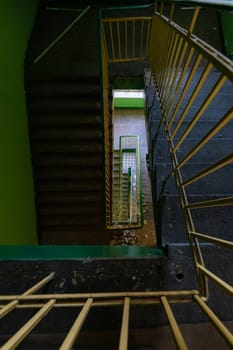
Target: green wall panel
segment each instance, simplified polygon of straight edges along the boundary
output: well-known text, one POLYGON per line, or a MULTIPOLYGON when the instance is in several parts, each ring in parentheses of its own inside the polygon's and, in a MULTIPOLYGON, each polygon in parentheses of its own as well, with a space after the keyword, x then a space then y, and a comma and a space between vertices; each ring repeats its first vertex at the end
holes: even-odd
POLYGON ((222 26, 223 36, 225 51, 226 55, 233 59, 233 13, 231 12, 221 11, 221 20, 222 26))
POLYGON ((0 66, 1 79, 0 80, 0 115, 1 119, 0 128, 0 157, 1 161, 0 182, 0 244, 37 244, 36 223, 33 184, 29 144, 27 118, 24 91, 24 63, 25 53, 31 32, 38 3, 38 0, 26 0, 22 1, 14 0, 1 0, 0 7, 0 41, 1 45, 0 66))
POLYGON ((114 108, 144 108, 144 98, 114 98, 114 108))

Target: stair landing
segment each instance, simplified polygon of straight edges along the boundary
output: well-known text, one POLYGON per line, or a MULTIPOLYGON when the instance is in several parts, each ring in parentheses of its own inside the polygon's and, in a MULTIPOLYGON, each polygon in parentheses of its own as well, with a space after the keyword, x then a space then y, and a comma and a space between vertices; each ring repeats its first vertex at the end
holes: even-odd
POLYGON ((151 188, 151 182, 148 170, 147 168, 146 155, 148 153, 146 132, 145 117, 143 109, 115 109, 113 118, 114 130, 114 149, 119 149, 119 136, 135 135, 139 136, 140 148, 141 169, 142 189, 143 208, 144 216, 144 224, 142 228, 136 229, 133 230, 137 238, 139 244, 146 246, 156 246, 156 232, 154 218, 153 206, 151 188))

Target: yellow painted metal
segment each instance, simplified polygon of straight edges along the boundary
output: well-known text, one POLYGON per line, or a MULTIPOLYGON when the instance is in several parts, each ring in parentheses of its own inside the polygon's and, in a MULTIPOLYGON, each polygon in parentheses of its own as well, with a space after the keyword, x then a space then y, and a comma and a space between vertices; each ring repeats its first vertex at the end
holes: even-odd
POLYGON ((213 67, 212 63, 208 62, 208 63, 203 72, 198 82, 193 91, 191 96, 188 101, 183 111, 171 136, 171 139, 175 139, 174 138, 182 123, 186 117, 192 105, 199 93, 208 76, 211 71, 213 67))
POLYGON ((222 206, 226 206, 233 205, 233 197, 222 197, 224 198, 219 198, 217 199, 204 201, 191 203, 185 206, 187 208, 193 209, 200 208, 217 207, 222 206))
POLYGON ((233 153, 231 153, 219 161, 213 164, 197 174, 183 182, 180 183, 180 186, 186 186, 216 171, 229 164, 233 162, 233 153))
MULTIPOLYGON (((182 161, 180 164, 184 164, 191 158, 214 136, 227 124, 232 120, 233 120, 233 108, 231 108, 222 119, 218 122, 216 124, 207 134, 187 155, 182 161)), ((183 135, 185 135, 189 133, 189 131, 191 131, 193 126, 195 126, 196 121, 199 119, 197 114, 193 119, 189 126, 184 133, 181 138, 182 140, 183 135)), ((222 81, 221 79, 221 85, 216 89, 220 89, 223 84, 225 83, 227 77, 223 77, 222 81)), ((212 90, 213 98, 217 92, 213 91, 212 90)), ((174 150, 175 153, 177 147, 177 146, 176 146, 174 150)), ((179 145, 180 145, 178 141, 177 145, 179 145)), ((200 109, 198 112, 199 113, 200 109)))
POLYGON ((88 12, 91 7, 92 6, 88 6, 84 9, 83 9, 81 13, 73 20, 71 24, 67 26, 65 30, 45 49, 43 51, 33 62, 35 64, 43 58, 58 42, 71 30, 84 15, 88 12))
POLYGON ((55 299, 50 299, 44 306, 17 332, 1 347, 1 350, 12 350, 16 348, 37 325, 48 313, 52 308, 55 303, 55 299))
POLYGON ((158 298, 163 295, 169 298, 174 297, 181 298, 200 293, 196 290, 175 290, 173 291, 161 291, 131 292, 125 291, 125 292, 91 293, 75 293, 41 294, 29 295, 25 296, 19 295, 0 295, 0 301, 16 299, 27 301, 32 300, 44 300, 55 299, 58 301, 64 299, 76 299, 78 300, 91 298, 99 300, 102 299, 109 299, 129 297, 130 298, 158 298))
POLYGON ((121 41, 120 32, 119 21, 116 22, 117 26, 117 37, 118 47, 118 51, 119 59, 121 59, 121 41))
POLYGON ((192 33, 196 24, 200 11, 200 6, 196 6, 194 10, 194 11, 190 24, 188 32, 189 37, 192 33))
POLYGON ((233 287, 231 285, 224 281, 215 274, 210 271, 206 268, 198 263, 197 264, 197 268, 209 278, 217 284, 218 286, 222 287, 222 288, 233 296, 233 287))
MULTIPOLYGON (((186 82, 184 88, 183 88, 180 96, 173 113, 172 114, 168 124, 168 126, 170 129, 175 119, 179 108, 187 92, 189 87, 198 67, 201 62, 202 58, 202 54, 198 54, 192 67, 186 82)), ((174 132, 172 134, 171 139, 173 139, 175 134, 175 129, 174 132)))
POLYGON ((138 61, 145 60, 147 56, 150 30, 151 17, 127 17, 123 18, 110 18, 102 20, 103 30, 103 41, 107 51, 108 63, 117 62, 123 62, 138 61), (111 47, 111 54, 109 51, 111 47))
POLYGON ((195 232, 192 232, 191 230, 190 234, 198 238, 198 239, 206 241, 217 245, 228 249, 232 249, 233 251, 233 242, 225 240, 211 236, 208 235, 195 232))
POLYGON ((229 330, 226 327, 215 314, 202 299, 200 296, 196 295, 195 294, 194 299, 197 303, 202 309, 209 318, 219 332, 225 339, 232 348, 233 346, 233 336, 229 330))
POLYGON ((18 304, 18 300, 14 300, 8 303, 8 304, 3 306, 0 311, 0 319, 1 319, 15 308, 16 308, 18 304))
MULTIPOLYGON (((108 62, 108 56, 106 44, 104 40, 105 36, 102 36, 102 63, 103 85, 103 113, 104 135, 104 140, 105 146, 104 150, 105 174, 105 206, 106 224, 107 228, 111 226, 111 150, 110 137, 111 119, 109 113, 110 108, 109 103, 109 85, 108 62)), ((104 28, 101 32, 104 33, 104 28)), ((115 55, 115 53, 113 47, 113 51, 115 55)))
MULTIPOLYGON (((176 151, 180 146, 190 132, 202 116, 205 111, 208 107, 209 105, 226 82, 227 78, 224 74, 223 76, 220 77, 215 85, 212 89, 194 117, 180 138, 175 147, 173 151, 176 152, 176 151)), ((188 159, 191 158, 191 152, 187 155, 184 160, 179 163, 179 167, 183 166, 188 159)))
MULTIPOLYGON (((109 22, 110 30, 111 41, 112 55, 113 59, 115 59, 115 54, 114 45, 113 32, 112 27, 112 23, 111 21, 109 22)), ((105 47, 107 47, 106 41, 104 41, 105 47)), ((103 40, 106 40, 106 36, 105 34, 103 40)), ((109 54, 108 56, 108 61, 109 59, 109 54)), ((104 29, 103 32, 105 33, 104 29)))
POLYGON ((173 20, 175 8, 175 3, 172 3, 169 15, 169 22, 171 22, 173 20))
POLYGON ((88 298, 86 302, 78 316, 73 324, 66 337, 59 349, 62 350, 68 350, 72 349, 75 342, 87 317, 92 305, 93 300, 92 298, 88 298))
MULTIPOLYGON (((193 57, 195 51, 194 48, 191 48, 188 55, 187 59, 183 68, 178 82, 175 89, 170 105, 166 114, 167 115, 167 119, 169 119, 170 115, 171 112, 178 95, 181 89, 181 85, 183 82, 186 74, 189 67, 189 65, 193 57)), ((184 55, 183 57, 181 57, 183 62, 184 55)))
POLYGON ((118 349, 121 350, 127 350, 128 348, 128 340, 129 324, 130 306, 130 299, 129 297, 125 297, 124 302, 123 314, 122 319, 121 329, 119 345, 118 349))
POLYGON ((161 303, 163 307, 169 322, 170 327, 175 341, 178 349, 183 350, 184 350, 188 349, 182 334, 174 316, 170 306, 165 296, 161 296, 161 303))
MULTIPOLYGON (((94 301, 92 304, 92 307, 107 307, 122 306, 123 304, 124 303, 122 299, 115 299, 111 300, 98 301, 94 301)), ((131 299, 130 305, 153 305, 160 304, 160 302, 159 297, 155 298, 139 298, 131 299)), ((64 302, 56 301, 56 303, 53 308, 75 308, 84 306, 85 302, 86 301, 74 301, 72 302, 68 301, 64 302)), ((192 298, 193 294, 183 297, 169 297, 169 303, 172 304, 181 304, 185 303, 186 304, 192 302, 192 298)), ((27 309, 32 308, 34 309, 43 307, 44 304, 40 302, 28 302, 27 300, 27 304, 18 304, 16 308, 19 309, 27 309)), ((4 307, 4 305, 0 303, 0 308, 4 307)))
POLYGON ((128 29, 127 31, 128 23, 126 19, 125 24, 125 57, 127 60, 128 56, 128 29))
POLYGON ((181 66, 181 60, 178 61, 180 53, 180 52, 184 52, 185 48, 187 49, 187 44, 185 44, 185 47, 183 46, 184 42, 184 38, 178 38, 178 45, 176 49, 175 47, 175 57, 173 61, 172 60, 172 65, 169 73, 167 81, 164 81, 164 85, 165 87, 161 95, 161 102, 162 110, 165 111, 170 99, 173 89, 180 66, 181 66))
POLYGON ((186 163, 199 151, 224 127, 232 120, 232 109, 229 110, 214 126, 181 161, 177 159, 177 153, 182 146, 183 142, 196 125, 219 92, 227 80, 232 80, 233 67, 231 62, 221 54, 200 39, 192 34, 200 11, 200 7, 196 7, 188 31, 172 22, 171 18, 172 8, 168 19, 158 12, 153 16, 151 36, 149 48, 149 59, 160 105, 162 108, 162 120, 164 124, 168 142, 173 168, 173 172, 177 186, 180 192, 180 202, 184 217, 188 235, 192 250, 199 288, 204 297, 208 299, 208 279, 213 279, 222 286, 225 282, 220 279, 205 268, 200 246, 198 241, 202 238, 207 241, 223 247, 227 247, 232 246, 230 242, 200 234, 193 234, 196 232, 191 210, 197 208, 204 208, 227 205, 232 205, 232 199, 231 197, 214 200, 207 200, 196 203, 189 203, 185 190, 186 186, 208 175, 232 162, 232 154, 226 156, 190 178, 183 181, 180 169, 186 163), (178 140, 175 145, 174 140, 182 124, 194 103, 199 97, 199 95, 207 79, 213 68, 220 70, 220 77, 217 82, 212 88, 204 101, 178 140), (186 103, 182 108, 181 114, 177 117, 179 111, 182 103, 187 96, 187 91, 190 95, 190 88, 198 68, 202 70, 201 75, 186 103), (158 44, 157 58, 150 46, 154 43, 158 44), (158 30, 162 31, 160 39, 155 31, 156 25, 158 30), (207 62, 206 66, 203 68, 202 62, 207 62), (171 42, 162 43, 168 41, 169 36, 171 42))
MULTIPOLYGON (((22 296, 27 296, 33 294, 53 279, 55 275, 54 273, 50 273, 49 275, 40 281, 32 287, 20 295, 22 296)), ((5 305, 4 306, 0 311, 0 319, 2 318, 10 312, 15 308, 16 308, 19 302, 18 297, 15 297, 16 300, 12 300, 9 304, 5 305)))
POLYGON ((164 14, 163 13, 164 5, 164 1, 161 1, 160 11, 160 15, 164 14))

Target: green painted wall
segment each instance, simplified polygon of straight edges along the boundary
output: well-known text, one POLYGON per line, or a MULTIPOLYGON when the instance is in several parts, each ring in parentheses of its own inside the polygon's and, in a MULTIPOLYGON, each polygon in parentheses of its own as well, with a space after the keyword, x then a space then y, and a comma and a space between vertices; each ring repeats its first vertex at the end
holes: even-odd
POLYGON ((233 13, 231 12, 221 11, 221 19, 223 35, 224 44, 226 55, 233 59, 233 13))
POLYGON ((33 244, 37 243, 35 206, 31 162, 30 158, 28 132, 27 118, 24 93, 24 63, 25 53, 32 28, 38 3, 38 0, 1 0, 0 5, 0 43, 1 47, 0 58, 0 158, 0 244, 33 244))

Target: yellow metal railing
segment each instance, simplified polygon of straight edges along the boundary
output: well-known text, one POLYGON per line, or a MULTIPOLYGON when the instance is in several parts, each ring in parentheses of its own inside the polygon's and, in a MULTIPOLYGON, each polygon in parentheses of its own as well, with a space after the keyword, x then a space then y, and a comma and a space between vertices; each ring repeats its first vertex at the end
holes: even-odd
MULTIPOLYGON (((233 336, 223 323, 219 319, 207 305, 200 296, 198 290, 166 291, 134 292, 76 293, 66 293, 52 294, 36 293, 40 289, 45 286, 53 279, 56 274, 52 273, 20 295, 0 295, 0 320, 17 309, 33 309, 35 312, 28 321, 26 321, 16 333, 7 339, 0 349, 5 350, 14 349, 22 343, 38 324, 42 322, 49 313, 54 312, 59 308, 68 309, 80 309, 77 313, 76 317, 65 335, 63 340, 58 348, 61 350, 70 350, 77 341, 83 326, 93 309, 99 307, 110 308, 118 306, 122 306, 122 315, 121 327, 118 350, 128 350, 128 339, 130 327, 129 323, 131 306, 136 307, 151 305, 160 305, 165 314, 173 336, 178 349, 187 350, 186 341, 176 320, 171 307, 172 304, 180 305, 187 303, 195 303, 207 316, 213 323, 229 344, 233 346, 233 336)), ((211 340, 209 340, 209 345, 211 349, 211 340)))
POLYGON ((103 36, 105 45, 107 52, 108 63, 117 62, 124 62, 144 60, 147 56, 148 45, 150 33, 151 17, 129 17, 125 18, 110 18, 102 20, 103 24, 103 36))
MULTIPOLYGON (((217 275, 205 267, 201 246, 200 242, 206 242, 232 250, 233 242, 220 238, 214 231, 211 235, 204 232, 196 232, 197 217, 194 221, 193 210, 233 205, 233 197, 231 196, 214 199, 207 199, 200 202, 190 202, 187 190, 188 186, 198 181, 209 178, 219 170, 233 163, 233 153, 226 149, 226 154, 220 159, 215 160, 198 173, 193 167, 193 174, 187 178, 183 179, 182 169, 201 150, 204 150, 209 141, 233 120, 233 100, 231 95, 230 105, 223 106, 216 121, 212 120, 212 125, 209 131, 200 138, 199 142, 190 149, 182 158, 179 153, 183 150, 184 142, 193 130, 198 127, 198 121, 205 117, 205 113, 214 107, 214 103, 219 96, 223 89, 232 88, 233 76, 233 63, 219 52, 193 34, 200 10, 199 6, 195 7, 190 24, 187 30, 172 21, 175 8, 174 2, 170 7, 170 13, 168 17, 163 14, 165 3, 156 4, 156 10, 152 19, 151 34, 148 55, 148 59, 151 65, 152 76, 155 88, 155 95, 159 101, 162 117, 159 124, 159 128, 164 124, 173 169, 169 175, 174 175, 178 189, 179 197, 194 261, 199 288, 202 298, 195 296, 195 300, 203 310, 208 306, 202 300, 208 298, 208 281, 213 282, 233 297, 233 287, 217 275), (206 87, 206 82, 212 72, 216 74, 210 86, 206 87), (198 100, 198 106, 190 120, 192 109, 198 100), (183 124, 186 119, 189 115, 189 123, 183 124)), ((221 144, 221 137, 217 141, 221 144)), ((228 191, 232 193, 232 187, 228 191)))
MULTIPOLYGON (((107 57, 106 47, 103 42, 101 46, 102 50, 102 74, 103 110, 103 122, 104 144, 104 153, 105 175, 105 212, 106 226, 110 228, 111 222, 111 165, 111 155, 112 149, 110 133, 111 127, 111 123, 110 109, 113 107, 109 104, 111 103, 109 85, 108 62, 107 57)), ((101 36, 101 40, 103 39, 101 36)))

